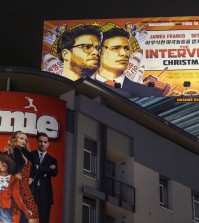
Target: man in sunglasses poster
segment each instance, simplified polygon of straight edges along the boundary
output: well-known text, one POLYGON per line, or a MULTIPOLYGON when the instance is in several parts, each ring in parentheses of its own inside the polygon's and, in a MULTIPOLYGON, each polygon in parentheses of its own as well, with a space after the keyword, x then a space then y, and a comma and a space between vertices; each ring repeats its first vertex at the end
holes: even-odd
POLYGON ((57 49, 58 56, 60 60, 64 63, 63 76, 64 76, 74 81, 84 76, 91 76, 99 67, 100 62, 101 42, 100 44, 101 38, 101 34, 100 30, 97 26, 91 25, 81 25, 64 32, 58 42, 57 49))

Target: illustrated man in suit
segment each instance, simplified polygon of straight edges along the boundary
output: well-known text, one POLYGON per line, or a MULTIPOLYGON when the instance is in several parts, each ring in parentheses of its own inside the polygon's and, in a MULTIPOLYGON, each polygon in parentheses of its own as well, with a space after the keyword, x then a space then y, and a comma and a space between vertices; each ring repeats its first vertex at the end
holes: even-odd
POLYGON ((129 40, 129 33, 122 28, 115 27, 107 31, 103 32, 102 48, 100 62, 100 66, 97 72, 96 72, 90 77, 97 81, 113 87, 121 89, 119 93, 123 91, 130 93, 132 97, 137 96, 161 96, 162 92, 157 89, 152 89, 147 86, 133 82, 126 77, 124 72, 126 69, 129 62, 130 55, 131 51, 129 40))
POLYGON ((64 63, 64 68, 63 72, 64 76, 74 81, 84 76, 91 76, 99 67, 100 56, 101 46, 100 39, 101 41, 101 34, 100 30, 97 26, 91 25, 81 25, 70 29, 64 32, 61 36, 58 42, 57 49, 59 59, 64 63))
POLYGON ((37 137, 38 149, 32 152, 33 159, 33 163, 35 166, 34 171, 30 174, 34 175, 31 177, 34 179, 32 183, 33 188, 33 194, 35 198, 35 200, 38 206, 39 215, 40 223, 49 223, 51 207, 53 203, 53 190, 52 186, 51 177, 55 177, 58 173, 58 169, 57 160, 50 155, 47 151, 49 146, 49 139, 46 133, 38 133, 37 137))
POLYGON ((125 76, 123 72, 127 67, 129 60, 130 54, 129 33, 123 29, 121 28, 115 27, 103 33, 102 48, 100 63, 100 67, 99 69, 91 78, 95 79, 106 84, 110 85, 111 81, 113 81, 121 84, 121 88, 122 87, 124 80, 125 76))

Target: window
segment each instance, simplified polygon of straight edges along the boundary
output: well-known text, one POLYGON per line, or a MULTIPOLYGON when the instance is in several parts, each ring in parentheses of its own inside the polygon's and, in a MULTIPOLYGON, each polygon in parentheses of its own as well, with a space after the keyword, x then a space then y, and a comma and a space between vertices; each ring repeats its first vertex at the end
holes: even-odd
POLYGON ((91 140, 87 138, 85 138, 84 141, 84 175, 88 176, 94 179, 96 179, 96 166, 97 150, 97 144, 96 142, 91 140))
POLYGON ((115 163, 108 160, 106 162, 106 175, 108 176, 115 177, 115 163))
POLYGON ((199 222, 199 194, 196 193, 192 193, 193 208, 193 219, 194 221, 199 222))
POLYGON ((169 208, 169 203, 168 196, 169 198, 168 193, 168 180, 166 178, 162 177, 161 176, 159 180, 160 196, 160 205, 163 207, 169 208))
POLYGON ((106 216, 106 223, 115 223, 115 218, 110 216, 106 216))
POLYGON ((82 223, 95 223, 96 221, 96 201, 93 199, 87 197, 83 197, 83 203, 82 218, 82 223))
POLYGON ((104 222, 109 223, 118 223, 116 222, 125 223, 126 221, 126 217, 124 216, 120 218, 116 217, 118 218, 115 218, 111 216, 106 215, 108 216, 106 216, 106 221, 104 222))

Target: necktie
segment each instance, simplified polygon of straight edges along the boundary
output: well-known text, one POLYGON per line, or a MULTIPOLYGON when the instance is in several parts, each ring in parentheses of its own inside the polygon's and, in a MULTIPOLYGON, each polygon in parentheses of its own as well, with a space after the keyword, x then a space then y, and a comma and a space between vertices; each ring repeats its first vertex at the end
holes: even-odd
POLYGON ((41 151, 40 156, 40 165, 42 163, 44 156, 44 155, 41 151))
POLYGON ((114 87, 116 83, 116 81, 114 80, 108 80, 104 82, 106 84, 110 86, 113 86, 114 87))
MULTIPOLYGON (((39 154, 40 165, 41 164, 44 158, 44 155, 41 151, 39 154)), ((40 179, 38 179, 37 186, 40 186, 40 179)))

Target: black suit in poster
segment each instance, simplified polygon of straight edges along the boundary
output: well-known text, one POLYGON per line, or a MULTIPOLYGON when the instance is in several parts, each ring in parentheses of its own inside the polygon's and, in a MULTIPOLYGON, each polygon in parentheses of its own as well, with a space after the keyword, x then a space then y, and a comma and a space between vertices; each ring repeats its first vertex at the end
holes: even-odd
POLYGON ((50 214, 51 206, 54 202, 53 197, 53 191, 51 179, 52 176, 56 176, 58 172, 58 167, 57 160, 47 153, 46 154, 43 160, 40 165, 40 162, 39 155, 37 150, 36 150, 32 152, 33 160, 34 165, 38 167, 31 173, 31 174, 34 180, 32 184, 32 191, 36 202, 38 206, 40 218, 40 223, 49 223, 50 214), (55 169, 51 169, 50 166, 52 165, 56 165, 55 169), (39 181, 39 185, 38 187, 38 183, 39 181))

